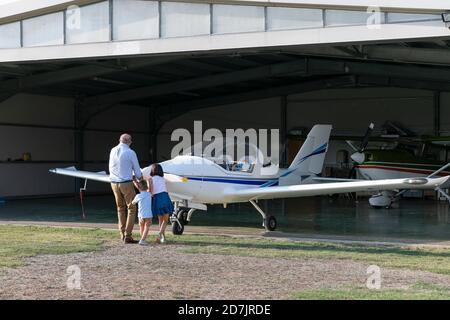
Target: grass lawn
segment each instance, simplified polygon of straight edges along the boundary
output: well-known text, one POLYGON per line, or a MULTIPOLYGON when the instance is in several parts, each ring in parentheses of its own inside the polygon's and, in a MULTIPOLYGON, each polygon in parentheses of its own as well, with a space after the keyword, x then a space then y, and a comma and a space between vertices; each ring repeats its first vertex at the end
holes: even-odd
POLYGON ((307 300, 450 300, 450 289, 427 283, 421 283, 419 282, 407 289, 392 289, 370 290, 364 287, 345 288, 333 289, 323 289, 303 291, 294 295, 294 299, 307 300))
POLYGON ((91 229, 83 229, 38 227, 28 227, 0 225, 0 267, 16 267, 23 266, 24 262, 23 258, 43 254, 65 254, 69 253, 95 251, 103 249, 106 242, 112 239, 117 239, 117 234, 107 231, 91 229))
POLYGON ((352 244, 340 244, 283 240, 260 239, 208 236, 192 236, 177 237, 176 243, 189 245, 181 250, 188 253, 203 253, 274 258, 296 259, 307 258, 332 259, 345 259, 377 265, 381 267, 403 268, 433 272, 434 273, 450 275, 450 249, 436 249, 432 248, 420 249, 415 249, 403 247, 358 245, 352 244))
MULTIPOLYGON (((381 267, 400 268, 426 271, 439 274, 450 275, 450 250, 429 248, 419 249, 391 246, 379 246, 309 242, 242 237, 199 235, 192 235, 174 236, 168 233, 168 245, 179 245, 179 252, 194 254, 210 254, 244 256, 278 259, 305 259, 309 258, 331 260, 342 259, 377 265, 381 267)), ((0 267, 19 267, 25 264, 24 258, 44 254, 63 254, 103 250, 110 244, 118 243, 118 236, 117 231, 81 228, 27 227, 22 226, 0 225, 0 267)), ((426 283, 418 283, 407 289, 393 289, 369 290, 364 287, 349 287, 333 289, 321 289, 300 292, 293 295, 294 299, 450 299, 450 289, 426 283)))
MULTIPOLYGON (((296 241, 224 236, 198 235, 192 235, 174 236, 168 233, 168 242, 174 244, 183 245, 180 250, 187 253, 203 253, 227 255, 247 256, 280 259, 297 259, 308 258, 331 259, 347 259, 377 265, 381 267, 403 268, 433 272, 434 273, 450 275, 450 249, 441 249, 427 248, 415 249, 390 246, 377 246, 296 241)), ((99 229, 79 228, 32 227, 0 225, 0 266, 9 267, 23 265, 22 258, 41 254, 61 254, 102 250, 107 242, 113 240, 118 240, 117 232, 99 229)))

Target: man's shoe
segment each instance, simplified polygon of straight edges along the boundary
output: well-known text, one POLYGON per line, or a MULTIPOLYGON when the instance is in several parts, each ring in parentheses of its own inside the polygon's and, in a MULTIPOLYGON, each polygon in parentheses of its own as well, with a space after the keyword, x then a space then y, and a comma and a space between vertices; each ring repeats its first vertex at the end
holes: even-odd
POLYGON ((139 243, 139 245, 143 246, 147 246, 150 244, 148 242, 144 240, 140 240, 139 243))
POLYGON ((140 241, 135 240, 131 237, 125 237, 124 242, 126 244, 135 244, 139 242, 140 241))
POLYGON ((165 243, 165 238, 164 234, 161 234, 160 239, 160 243, 165 243))

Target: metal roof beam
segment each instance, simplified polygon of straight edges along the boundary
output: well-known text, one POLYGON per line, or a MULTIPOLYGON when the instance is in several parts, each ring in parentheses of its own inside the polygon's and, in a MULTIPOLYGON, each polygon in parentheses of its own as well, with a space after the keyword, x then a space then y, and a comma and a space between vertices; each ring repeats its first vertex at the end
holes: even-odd
POLYGON ((242 102, 265 99, 275 97, 304 92, 340 87, 351 87, 355 85, 356 79, 352 76, 339 76, 326 79, 310 81, 276 87, 272 87, 255 90, 242 93, 232 94, 208 98, 200 99, 174 104, 157 106, 159 114, 179 115, 191 110, 218 106, 242 102))
POLYGON ((345 64, 350 73, 358 75, 374 75, 395 77, 404 78, 426 80, 430 80, 440 82, 450 82, 450 69, 430 67, 420 66, 409 66, 394 64, 371 62, 347 61, 345 64))
POLYGON ((338 47, 324 46, 284 50, 281 52, 305 56, 317 56, 331 58, 331 57, 340 58, 363 59, 366 61, 370 60, 379 61, 391 61, 397 63, 409 63, 435 65, 450 65, 450 51, 446 49, 415 48, 410 46, 388 45, 366 45, 361 49, 361 55, 348 56, 351 52, 338 47))
POLYGON ((433 91, 450 92, 450 83, 441 82, 433 81, 423 81, 411 79, 393 78, 389 77, 377 76, 358 76, 358 85, 364 86, 393 87, 413 89, 433 91))
POLYGON ((236 71, 222 73, 218 74, 199 77, 156 85, 143 87, 106 94, 88 98, 82 103, 85 105, 104 105, 142 99, 160 95, 168 94, 180 91, 186 91, 199 89, 259 79, 263 78, 274 77, 296 72, 306 72, 306 59, 300 59, 294 61, 263 66, 236 71))
POLYGON ((430 49, 424 48, 402 47, 391 45, 379 45, 377 46, 366 46, 364 49, 367 58, 371 59, 390 60, 398 62, 400 61, 408 63, 440 64, 450 65, 450 51, 447 49, 430 49))
POLYGON ((0 90, 4 92, 17 92, 28 89, 77 80, 98 76, 150 66, 168 63, 180 59, 180 57, 160 57, 155 58, 139 59, 126 61, 116 66, 113 66, 109 63, 101 64, 85 65, 64 69, 36 74, 6 81, 0 82, 0 90))

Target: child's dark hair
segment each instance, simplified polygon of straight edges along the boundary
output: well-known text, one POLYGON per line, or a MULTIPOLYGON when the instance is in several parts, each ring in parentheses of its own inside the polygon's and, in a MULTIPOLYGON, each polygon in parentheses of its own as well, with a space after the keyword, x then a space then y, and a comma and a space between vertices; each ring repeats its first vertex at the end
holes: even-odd
POLYGON ((151 177, 156 176, 164 177, 164 172, 161 165, 157 163, 153 164, 152 164, 150 172, 151 177))
POLYGON ((148 185, 146 180, 142 180, 138 182, 138 187, 140 190, 147 191, 148 189, 148 185))

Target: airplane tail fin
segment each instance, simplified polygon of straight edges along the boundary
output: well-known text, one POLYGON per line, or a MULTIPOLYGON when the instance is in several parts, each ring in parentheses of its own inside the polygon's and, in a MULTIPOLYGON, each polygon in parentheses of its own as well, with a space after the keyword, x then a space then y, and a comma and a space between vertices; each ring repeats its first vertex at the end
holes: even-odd
POLYGON ((321 173, 323 168, 326 152, 328 149, 330 135, 332 127, 331 125, 315 125, 311 130, 301 148, 289 167, 290 170, 294 169, 295 171, 307 174, 312 174, 316 175, 321 173))

